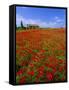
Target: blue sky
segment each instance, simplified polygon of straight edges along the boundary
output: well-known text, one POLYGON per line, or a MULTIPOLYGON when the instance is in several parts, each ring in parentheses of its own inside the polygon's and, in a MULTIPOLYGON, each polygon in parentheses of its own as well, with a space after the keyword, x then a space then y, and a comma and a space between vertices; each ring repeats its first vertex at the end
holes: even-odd
POLYGON ((65 27, 66 19, 66 10, 65 9, 61 9, 47 8, 43 8, 29 7, 23 7, 19 6, 21 7, 17 6, 16 9, 16 25, 19 26, 20 26, 21 20, 23 23, 25 27, 27 24, 36 24, 40 26, 41 27, 47 27, 56 28, 65 27))

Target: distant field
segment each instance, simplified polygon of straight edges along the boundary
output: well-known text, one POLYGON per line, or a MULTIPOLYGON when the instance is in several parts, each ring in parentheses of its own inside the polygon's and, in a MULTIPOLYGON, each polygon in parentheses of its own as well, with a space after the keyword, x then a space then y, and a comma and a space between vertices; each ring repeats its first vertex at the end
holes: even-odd
POLYGON ((44 29, 42 30, 38 29, 40 30, 35 29, 37 30, 16 30, 16 82, 19 83, 32 83, 37 82, 35 83, 42 82, 50 82, 61 81, 65 81, 66 79, 66 42, 65 29, 58 29, 54 30, 56 29, 44 30, 44 29))

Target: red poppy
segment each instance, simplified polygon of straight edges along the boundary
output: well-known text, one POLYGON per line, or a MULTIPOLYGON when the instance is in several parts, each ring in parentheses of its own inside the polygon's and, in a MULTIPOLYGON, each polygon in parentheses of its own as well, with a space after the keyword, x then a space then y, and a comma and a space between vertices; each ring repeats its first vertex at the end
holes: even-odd
POLYGON ((32 63, 31 62, 29 66, 31 67, 34 67, 34 64, 32 63))
POLYGON ((65 61, 61 59, 61 60, 58 61, 60 62, 58 63, 63 64, 65 61))
POLYGON ((41 50, 39 51, 43 53, 47 51, 43 49, 41 49, 41 50))
POLYGON ((64 71, 64 66, 60 66, 59 69, 60 72, 64 71))
POLYGON ((38 68, 38 73, 40 71, 44 71, 44 66, 42 66, 38 68))
POLYGON ((54 67, 52 71, 53 74, 56 73, 56 67, 54 67))
POLYGON ((46 77, 49 81, 53 80, 53 74, 50 72, 46 72, 46 77))
POLYGON ((43 71, 39 71, 37 77, 38 78, 42 77, 44 73, 43 71))
POLYGON ((20 50, 16 50, 16 53, 19 54, 20 52, 20 50))
POLYGON ((21 75, 23 72, 23 70, 18 70, 20 71, 16 72, 16 75, 21 75))
POLYGON ((40 61, 39 60, 38 58, 34 57, 31 58, 31 59, 36 62, 40 61))
POLYGON ((34 75, 34 71, 29 71, 28 74, 32 76, 34 75))
POLYGON ((66 79, 63 77, 60 79, 63 81, 66 79))
POLYGON ((20 78, 19 83, 21 84, 25 83, 26 79, 26 77, 24 76, 20 78))
POLYGON ((44 66, 49 67, 49 64, 47 63, 44 64, 46 65, 44 66))

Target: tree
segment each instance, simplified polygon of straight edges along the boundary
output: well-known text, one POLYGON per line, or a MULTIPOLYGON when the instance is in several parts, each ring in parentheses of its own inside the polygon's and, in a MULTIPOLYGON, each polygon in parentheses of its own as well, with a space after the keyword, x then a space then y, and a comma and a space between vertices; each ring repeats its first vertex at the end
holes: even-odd
POLYGON ((25 27, 23 26, 23 22, 21 20, 21 28, 25 27))

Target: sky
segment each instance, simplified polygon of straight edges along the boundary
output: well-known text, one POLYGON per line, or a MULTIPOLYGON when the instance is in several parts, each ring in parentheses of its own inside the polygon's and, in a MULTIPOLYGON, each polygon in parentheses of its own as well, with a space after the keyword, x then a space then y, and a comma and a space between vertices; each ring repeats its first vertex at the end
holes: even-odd
POLYGON ((49 28, 56 28, 67 27, 65 26, 66 24, 66 10, 64 9, 59 9, 55 8, 57 9, 51 8, 46 8, 48 7, 44 8, 40 8, 32 7, 28 7, 16 6, 16 23, 17 27, 20 26, 21 21, 22 21, 24 26, 27 26, 27 24, 36 24, 40 26, 40 27, 49 28))

